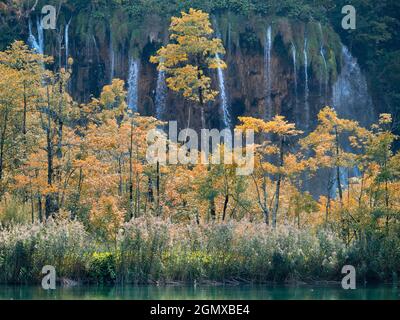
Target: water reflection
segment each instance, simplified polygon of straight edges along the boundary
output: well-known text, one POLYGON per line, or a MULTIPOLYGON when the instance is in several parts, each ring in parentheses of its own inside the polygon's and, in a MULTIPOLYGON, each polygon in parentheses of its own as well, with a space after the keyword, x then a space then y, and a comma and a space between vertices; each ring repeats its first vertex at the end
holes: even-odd
POLYGON ((70 288, 59 288, 53 291, 47 291, 35 286, 0 286, 0 299, 12 299, 16 300, 20 299, 29 300, 33 299, 40 300, 44 299, 57 300, 65 299, 70 300, 78 299, 79 300, 100 300, 104 299, 111 300, 144 300, 153 299, 157 300, 172 299, 178 300, 193 299, 200 300, 211 299, 254 300, 311 300, 316 299, 325 300, 348 299, 377 300, 387 300, 400 299, 400 292, 396 286, 388 286, 360 287, 355 290, 344 290, 339 286, 297 286, 280 286, 245 285, 241 286, 127 286, 81 286, 70 288))

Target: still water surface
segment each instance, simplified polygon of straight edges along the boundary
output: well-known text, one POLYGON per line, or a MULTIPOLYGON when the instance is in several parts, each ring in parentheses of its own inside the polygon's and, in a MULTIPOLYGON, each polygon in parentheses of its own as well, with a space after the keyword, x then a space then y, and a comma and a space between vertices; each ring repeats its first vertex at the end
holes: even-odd
POLYGON ((355 290, 343 290, 340 285, 328 286, 274 286, 252 285, 230 286, 152 286, 81 286, 66 288, 58 288, 54 290, 47 291, 37 286, 0 286, 0 299, 5 300, 14 299, 59 300, 66 299, 70 300, 77 299, 81 300, 90 299, 99 300, 103 299, 112 300, 146 300, 150 299, 161 300, 166 299, 179 300, 192 299, 199 300, 206 299, 261 300, 277 300, 298 299, 302 300, 315 299, 323 300, 342 299, 387 300, 400 299, 400 290, 396 286, 386 285, 364 287, 360 286, 355 290))

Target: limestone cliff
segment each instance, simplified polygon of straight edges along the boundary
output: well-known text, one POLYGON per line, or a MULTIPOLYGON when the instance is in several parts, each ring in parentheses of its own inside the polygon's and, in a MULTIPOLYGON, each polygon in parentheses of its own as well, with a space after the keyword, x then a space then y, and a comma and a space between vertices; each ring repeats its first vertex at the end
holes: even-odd
MULTIPOLYGON (((347 70, 346 79, 339 79, 343 74, 343 67, 351 68, 355 66, 359 69, 354 60, 345 65, 343 49, 339 37, 330 26, 315 22, 304 22, 282 18, 258 16, 242 16, 231 13, 223 13, 213 16, 213 26, 217 36, 221 37, 226 49, 225 61, 229 67, 218 76, 218 71, 212 73, 213 82, 216 89, 223 91, 228 112, 234 125, 237 117, 243 115, 263 117, 277 113, 283 114, 307 131, 313 127, 318 110, 325 105, 347 99, 343 90, 361 91, 357 86, 351 87, 352 70, 347 70), (221 75, 223 75, 224 87, 221 87, 221 75)), ((169 19, 149 14, 140 21, 130 21, 126 12, 116 10, 107 16, 94 16, 86 12, 78 12, 70 17, 66 14, 59 19, 65 19, 58 31, 44 30, 44 50, 46 54, 53 55, 60 65, 65 65, 67 52, 74 59, 73 72, 70 89, 74 98, 82 102, 88 101, 92 95, 97 96, 103 86, 109 83, 113 77, 125 79, 129 91, 130 62, 133 58, 137 63, 137 110, 144 115, 159 115, 164 120, 178 120, 180 127, 186 126, 191 108, 190 127, 200 128, 200 113, 197 107, 185 101, 178 95, 168 90, 157 88, 163 80, 159 75, 155 65, 149 63, 149 58, 162 45, 168 41, 168 31, 169 19), (166 94, 161 100, 166 102, 161 111, 157 110, 160 96, 166 94), (69 27, 66 34, 65 27, 69 21, 69 27)), ((222 127, 221 93, 216 101, 206 108, 206 120, 208 127, 222 127)), ((357 114, 355 105, 345 106, 336 106, 339 112, 345 110, 346 115, 363 117, 362 122, 368 123, 370 116, 362 112, 357 114)), ((361 95, 368 95, 365 80, 356 79, 364 91, 361 95)), ((34 24, 31 33, 34 37, 37 31, 34 24)), ((356 72, 358 77, 362 76, 360 72, 356 72)))

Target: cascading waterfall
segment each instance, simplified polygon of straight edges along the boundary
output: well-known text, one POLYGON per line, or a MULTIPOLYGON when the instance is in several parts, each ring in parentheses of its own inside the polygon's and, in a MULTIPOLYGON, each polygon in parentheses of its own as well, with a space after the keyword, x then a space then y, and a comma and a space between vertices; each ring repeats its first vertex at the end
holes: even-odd
POLYGON ((230 21, 228 25, 228 29, 227 44, 228 52, 231 52, 232 50, 231 46, 232 38, 232 34, 231 36, 232 32, 231 30, 232 28, 230 21))
POLYGON ((272 29, 270 25, 267 30, 266 43, 265 41, 264 49, 265 71, 265 77, 266 99, 266 118, 271 120, 272 116, 272 110, 271 89, 271 81, 272 77, 271 62, 272 37, 272 29))
POLYGON ((157 119, 162 120, 166 110, 167 87, 165 79, 165 71, 161 70, 162 71, 158 71, 157 83, 156 92, 155 102, 156 108, 156 115, 157 119))
POLYGON ((110 84, 114 78, 115 62, 115 54, 113 44, 112 33, 110 30, 110 41, 109 45, 110 45, 109 51, 110 59, 110 84))
POLYGON ((44 54, 44 32, 42 24, 40 18, 37 18, 36 24, 37 24, 38 39, 40 51, 41 54, 44 54))
POLYGON ((36 22, 37 28, 37 34, 38 32, 37 38, 33 35, 32 28, 32 24, 30 18, 29 21, 29 35, 28 42, 31 48, 40 54, 44 54, 44 37, 43 28, 41 23, 39 19, 37 19, 37 24, 36 22))
MULTIPOLYGON (((230 115, 229 108, 228 98, 225 85, 225 79, 224 70, 220 67, 217 68, 218 80, 219 90, 221 102, 220 109, 221 107, 222 119, 224 127, 225 128, 230 128, 231 126, 231 119, 230 115)), ((216 21, 214 17, 213 19, 213 23, 215 27, 217 37, 221 40, 221 35, 218 29, 218 26, 216 21)), ((221 60, 220 56, 217 52, 216 57, 216 59, 221 60)), ((229 39, 228 42, 229 44, 229 39)))
POLYGON ((307 37, 305 34, 304 41, 304 47, 303 51, 304 57, 304 73, 305 81, 304 100, 305 106, 304 110, 305 116, 305 127, 307 128, 309 127, 310 115, 309 100, 308 102, 309 94, 308 73, 308 57, 307 48, 308 44, 307 41, 307 37))
POLYGON ((332 101, 335 109, 340 117, 347 118, 359 121, 364 126, 370 125, 374 120, 374 112, 372 100, 368 92, 368 88, 366 78, 362 73, 356 59, 351 54, 347 47, 342 46, 342 65, 341 72, 332 88, 332 101))
MULTIPOLYGON (((351 54, 347 47, 342 46, 342 65, 341 72, 332 88, 332 97, 333 107, 340 117, 359 121, 362 126, 369 126, 374 120, 374 113, 372 100, 368 92, 368 88, 366 79, 361 70, 356 60, 351 54)), ((339 168, 341 180, 344 189, 347 187, 346 177, 348 173, 346 168, 339 168)), ((354 177, 360 175, 358 168, 356 167, 350 169, 349 175, 354 177)), ((345 145, 343 149, 347 152, 353 151, 350 145, 345 145)), ((337 185, 337 181, 335 180, 333 191, 336 196, 337 185)))
POLYGON ((98 62, 100 59, 99 49, 97 43, 96 39, 94 35, 92 35, 92 38, 93 42, 96 55, 97 59, 98 62))
POLYGON ((134 112, 138 112, 138 94, 139 72, 139 61, 135 59, 131 58, 129 60, 129 67, 128 86, 128 90, 127 101, 129 109, 133 111, 134 112))
MULTIPOLYGON (((223 119, 224 127, 229 129, 231 124, 229 110, 226 92, 225 83, 224 73, 222 69, 218 66, 218 73, 219 87, 221 99, 221 106, 223 114, 223 119)), ((220 59, 219 55, 217 54, 215 58, 220 59)))
POLYGON ((38 54, 40 50, 39 45, 35 37, 32 32, 32 27, 31 20, 29 20, 29 35, 28 42, 32 50, 33 48, 38 54))
POLYGON ((327 64, 324 52, 324 49, 321 45, 320 52, 321 56, 323 60, 324 66, 324 85, 324 96, 325 102, 327 98, 328 84, 328 71, 327 64))
MULTIPOLYGON (((225 128, 230 128, 231 122, 229 111, 227 95, 226 94, 225 82, 224 73, 221 67, 218 67, 218 76, 219 88, 221 100, 221 105, 223 116, 223 123, 225 128)), ((220 58, 219 54, 216 54, 216 58, 219 60, 220 58)))
POLYGON ((293 70, 294 78, 294 85, 295 101, 295 105, 297 108, 298 96, 298 89, 297 70, 297 60, 296 56, 297 54, 295 45, 292 43, 291 49, 292 53, 293 70))
POLYGON ((66 70, 68 68, 69 50, 69 29, 71 21, 71 18, 66 25, 65 28, 65 62, 65 66, 66 70))
POLYGON ((298 107, 298 84, 297 65, 297 52, 296 47, 294 43, 293 42, 291 46, 292 58, 293 67, 294 83, 294 115, 296 123, 300 123, 300 117, 298 107))
MULTIPOLYGON (((321 39, 320 50, 320 54, 322 58, 323 62, 324 70, 324 100, 325 104, 327 102, 328 88, 328 76, 329 78, 328 72, 327 61, 326 61, 324 45, 324 38, 321 24, 319 22, 319 27, 321 39)), ((322 95, 322 83, 321 81, 320 92, 321 97, 322 95)), ((321 74, 322 76, 322 71, 321 74)))

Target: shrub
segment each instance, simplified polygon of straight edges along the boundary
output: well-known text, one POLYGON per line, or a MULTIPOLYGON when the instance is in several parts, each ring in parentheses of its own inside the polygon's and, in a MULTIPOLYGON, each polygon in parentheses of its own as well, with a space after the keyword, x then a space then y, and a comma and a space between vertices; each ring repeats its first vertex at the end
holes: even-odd
POLYGON ((116 279, 116 263, 115 256, 110 252, 94 252, 91 257, 89 264, 89 276, 92 281, 98 283, 102 283, 101 284, 114 282, 116 279))
POLYGON ((85 261, 86 253, 92 249, 86 246, 90 244, 89 237, 82 224, 75 221, 60 220, 58 221, 50 220, 45 224, 21 225, 14 225, 0 228, 0 281, 9 283, 12 282, 29 282, 38 281, 42 278, 41 271, 42 267, 46 265, 51 265, 55 267, 57 272, 57 277, 66 277, 77 278, 85 276, 85 261))

